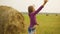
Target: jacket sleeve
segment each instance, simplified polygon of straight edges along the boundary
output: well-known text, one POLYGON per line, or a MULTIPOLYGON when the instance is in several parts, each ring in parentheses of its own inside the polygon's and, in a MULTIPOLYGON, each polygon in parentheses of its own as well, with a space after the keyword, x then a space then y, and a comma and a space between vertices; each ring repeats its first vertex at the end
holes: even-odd
POLYGON ((36 10, 33 12, 32 13, 33 15, 37 15, 36 14, 40 12, 38 11, 41 11, 44 6, 43 5, 41 6, 36 10))

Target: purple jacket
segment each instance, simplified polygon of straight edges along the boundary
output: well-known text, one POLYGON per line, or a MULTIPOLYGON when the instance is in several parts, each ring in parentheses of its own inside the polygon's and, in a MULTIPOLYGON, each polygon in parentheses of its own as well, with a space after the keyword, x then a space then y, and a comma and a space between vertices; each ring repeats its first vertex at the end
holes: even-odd
POLYGON ((39 10, 40 12, 41 10, 43 7, 44 6, 40 6, 37 10, 29 14, 30 22, 30 24, 29 28, 31 28, 35 25, 37 24, 36 19, 36 17, 35 17, 38 12, 39 14, 39 10))

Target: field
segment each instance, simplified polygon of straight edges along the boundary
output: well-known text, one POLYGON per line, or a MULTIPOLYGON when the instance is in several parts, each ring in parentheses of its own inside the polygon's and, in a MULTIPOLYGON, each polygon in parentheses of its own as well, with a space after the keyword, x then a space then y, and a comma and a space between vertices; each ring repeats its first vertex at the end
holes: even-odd
MULTIPOLYGON (((39 24, 36 28, 36 34, 60 34, 60 14, 37 14, 36 18, 38 19, 36 19, 38 24, 39 24)), ((27 14, 23 14, 25 19, 25 23, 26 29, 28 29, 29 23, 29 21, 30 23, 29 18, 27 14)))

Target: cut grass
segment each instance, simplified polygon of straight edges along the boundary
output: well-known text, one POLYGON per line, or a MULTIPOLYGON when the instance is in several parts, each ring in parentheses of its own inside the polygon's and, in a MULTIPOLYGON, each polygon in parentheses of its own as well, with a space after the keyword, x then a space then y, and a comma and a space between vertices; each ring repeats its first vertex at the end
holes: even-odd
MULTIPOLYGON (((44 14, 39 14, 35 17, 38 19, 36 19, 38 24, 40 25, 38 26, 37 26, 36 30, 36 34, 60 34, 60 15, 59 13, 57 17, 55 14, 50 14, 47 16, 44 14)), ((24 14, 25 19, 26 29, 28 29, 29 23, 30 23, 29 18, 27 14, 24 14)))

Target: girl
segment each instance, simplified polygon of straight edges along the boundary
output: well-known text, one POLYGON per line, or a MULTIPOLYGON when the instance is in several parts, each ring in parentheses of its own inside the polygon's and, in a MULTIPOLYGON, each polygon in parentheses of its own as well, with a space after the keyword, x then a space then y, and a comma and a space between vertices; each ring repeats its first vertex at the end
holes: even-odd
POLYGON ((33 6, 29 6, 28 9, 29 15, 28 13, 30 20, 30 25, 28 29, 29 34, 34 34, 35 29, 35 25, 38 25, 36 21, 36 17, 35 17, 38 12, 41 11, 44 6, 47 2, 49 0, 44 0, 43 6, 42 4, 36 11, 33 6))

